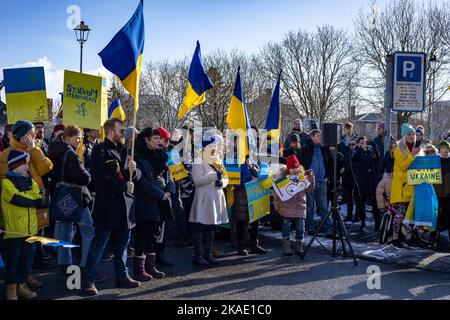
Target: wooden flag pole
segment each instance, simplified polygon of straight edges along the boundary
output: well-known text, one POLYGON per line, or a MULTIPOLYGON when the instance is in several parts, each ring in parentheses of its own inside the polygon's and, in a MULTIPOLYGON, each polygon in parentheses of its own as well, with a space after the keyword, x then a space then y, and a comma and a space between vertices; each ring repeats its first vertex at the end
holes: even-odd
MULTIPOLYGON (((133 113, 133 118, 132 125, 133 129, 132 133, 131 152, 131 161, 134 161, 135 146, 136 132, 137 113, 138 101, 136 97, 135 99, 135 103, 133 113)), ((134 173, 130 172, 130 182, 132 182, 132 178, 133 174, 134 173)))

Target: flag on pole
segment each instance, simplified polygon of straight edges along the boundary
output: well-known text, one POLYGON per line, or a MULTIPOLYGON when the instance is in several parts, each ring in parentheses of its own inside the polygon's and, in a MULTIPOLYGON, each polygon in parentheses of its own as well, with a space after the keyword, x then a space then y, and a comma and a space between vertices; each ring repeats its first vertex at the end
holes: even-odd
POLYGON ((122 119, 120 120, 124 121, 126 120, 126 116, 124 111, 122 107, 120 99, 118 99, 114 101, 109 108, 108 113, 108 119, 115 118, 122 119))
POLYGON ((270 136, 270 144, 268 141, 268 146, 273 144, 276 150, 277 147, 280 151, 281 119, 280 95, 281 77, 282 71, 280 71, 277 83, 275 88, 273 92, 271 103, 269 109, 268 116, 265 127, 268 137, 270 136))
POLYGON ((239 147, 237 151, 238 152, 237 156, 238 164, 241 164, 245 162, 245 157, 249 154, 250 146, 255 146, 256 144, 252 132, 245 102, 242 86, 240 74, 240 68, 239 66, 234 92, 231 101, 227 116, 226 121, 230 128, 237 133, 240 132, 244 134, 238 135, 239 147))
POLYGON ((188 87, 186 96, 182 106, 180 108, 178 116, 180 120, 185 116, 188 111, 201 104, 205 102, 206 98, 206 91, 214 87, 213 85, 204 69, 201 57, 201 53, 200 44, 198 40, 193 59, 190 68, 188 78, 188 87))
POLYGON ((54 247, 71 248, 76 248, 80 246, 78 245, 67 242, 49 238, 34 236, 27 239, 26 238, 26 242, 31 243, 40 242, 42 245, 50 247, 54 247))
POLYGON ((139 87, 140 76, 145 40, 144 16, 143 11, 143 0, 141 0, 139 5, 135 13, 125 26, 117 33, 111 41, 99 54, 102 60, 104 67, 118 77, 125 88, 134 99, 135 103, 135 111, 138 111, 139 87))

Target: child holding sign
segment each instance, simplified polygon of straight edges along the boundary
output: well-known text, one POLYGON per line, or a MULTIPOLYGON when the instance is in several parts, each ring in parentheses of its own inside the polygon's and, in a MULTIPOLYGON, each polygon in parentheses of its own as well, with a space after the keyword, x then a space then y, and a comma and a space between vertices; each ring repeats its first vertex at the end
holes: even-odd
POLYGON ((282 217, 283 254, 286 256, 291 256, 292 254, 290 243, 291 223, 294 219, 296 231, 296 248, 295 253, 298 255, 302 255, 303 251, 303 245, 307 207, 306 193, 314 191, 315 185, 315 180, 313 172, 309 170, 305 172, 304 168, 300 164, 296 156, 292 155, 287 158, 287 169, 283 169, 281 173, 282 177, 290 176, 289 179, 302 179, 302 177, 306 177, 310 183, 307 188, 295 194, 293 197, 286 201, 281 201, 277 193, 274 194, 274 204, 275 208, 282 217))

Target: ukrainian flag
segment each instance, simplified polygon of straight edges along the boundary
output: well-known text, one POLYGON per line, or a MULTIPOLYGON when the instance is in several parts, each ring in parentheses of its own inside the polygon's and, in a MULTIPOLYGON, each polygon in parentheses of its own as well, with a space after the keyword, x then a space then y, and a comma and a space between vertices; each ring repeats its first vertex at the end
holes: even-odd
POLYGON ((280 149, 280 143, 281 121, 281 117, 280 96, 281 76, 282 72, 280 72, 277 83, 272 96, 271 104, 269 110, 268 116, 265 127, 268 137, 270 136, 270 144, 268 140, 268 145, 276 145, 273 147, 280 149))
POLYGON ((42 121, 48 121, 47 102, 45 78, 43 67, 34 67, 32 68, 25 68, 7 69, 3 70, 4 75, 7 110, 7 114, 8 124, 13 124, 19 120, 42 121))
POLYGON ((108 113, 108 119, 115 118, 122 119, 120 120, 125 121, 126 120, 126 116, 121 104, 120 99, 118 99, 114 101, 109 108, 108 113))
POLYGON ((178 116, 181 120, 188 111, 201 104, 205 102, 206 98, 206 91, 214 87, 213 85, 204 69, 202 62, 200 44, 198 40, 193 59, 190 68, 188 78, 188 87, 186 96, 182 106, 180 108, 178 116))
POLYGON ((241 164, 245 162, 245 157, 249 154, 250 146, 255 146, 256 144, 253 136, 247 111, 244 98, 241 81, 240 72, 240 68, 239 66, 234 92, 231 101, 227 116, 226 121, 230 128, 238 134, 238 164, 241 164))
POLYGON ((133 16, 128 22, 114 37, 111 41, 99 54, 102 60, 104 67, 117 76, 125 88, 135 100, 135 110, 138 111, 139 88, 139 84, 144 47, 145 39, 143 7, 143 0, 141 0, 139 5, 133 16))
POLYGON ((77 248, 80 246, 69 242, 61 241, 56 239, 48 238, 37 236, 32 236, 25 240, 27 242, 32 244, 38 242, 45 246, 52 247, 73 248, 77 248))

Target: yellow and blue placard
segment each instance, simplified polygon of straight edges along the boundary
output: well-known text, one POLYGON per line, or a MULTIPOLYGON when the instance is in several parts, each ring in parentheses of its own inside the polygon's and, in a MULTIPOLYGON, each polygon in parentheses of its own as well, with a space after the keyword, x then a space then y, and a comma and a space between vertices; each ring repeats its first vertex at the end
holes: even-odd
POLYGON ((242 184, 241 183, 241 169, 239 164, 225 162, 224 165, 225 169, 227 172, 228 177, 229 181, 229 185, 233 186, 242 184))
POLYGON ((175 181, 178 181, 188 177, 188 174, 186 169, 185 168, 181 158, 178 152, 174 150, 173 150, 165 152, 167 153, 168 159, 167 165, 172 176, 175 181))
POLYGON ((126 116, 123 107, 122 107, 120 99, 116 99, 111 105, 108 110, 108 119, 117 118, 123 120, 121 121, 125 121, 126 120, 126 116))
POLYGON ((5 87, 7 110, 7 120, 8 124, 13 124, 19 120, 28 120, 33 122, 42 121, 48 121, 47 97, 46 92, 45 75, 43 67, 34 67, 30 68, 5 69, 3 72, 5 83, 5 87))
POLYGON ((304 176, 288 176, 277 179, 273 184, 274 190, 280 199, 282 201, 286 201, 290 199, 295 195, 300 192, 305 190, 309 187, 310 183, 308 179, 304 176))
POLYGON ((441 160, 439 156, 419 156, 421 157, 416 157, 414 161, 410 166, 407 171, 408 185, 419 185, 423 183, 434 184, 442 184, 441 160))
POLYGON ((245 184, 246 191, 248 204, 249 214, 249 219, 251 223, 260 219, 269 214, 270 214, 270 190, 264 189, 261 185, 261 181, 254 181, 245 184))
POLYGON ((107 104, 107 96, 106 79, 95 76, 66 70, 64 74, 64 93, 63 116, 63 123, 67 125, 74 124, 82 128, 99 130, 106 120, 108 115, 107 104))
POLYGON ((138 111, 139 87, 141 70, 145 40, 145 33, 143 4, 143 0, 141 0, 139 5, 131 19, 128 22, 114 37, 106 47, 99 53, 104 67, 119 78, 124 87, 135 100, 135 111, 138 111))

